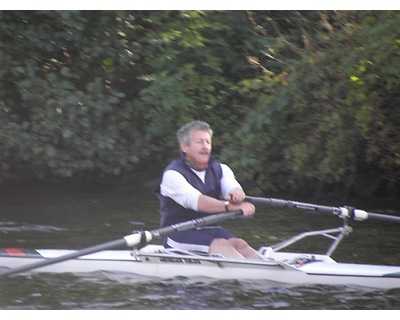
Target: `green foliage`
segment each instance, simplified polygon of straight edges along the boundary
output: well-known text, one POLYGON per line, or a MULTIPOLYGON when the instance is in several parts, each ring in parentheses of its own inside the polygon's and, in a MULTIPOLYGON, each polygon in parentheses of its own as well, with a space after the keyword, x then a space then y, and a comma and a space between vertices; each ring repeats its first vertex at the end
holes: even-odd
MULTIPOLYGON (((291 42, 290 46, 301 55, 300 59, 287 58, 283 50, 279 60, 288 62, 288 67, 282 66, 282 72, 265 79, 262 84, 253 80, 262 93, 255 106, 244 119, 243 130, 239 130, 233 140, 242 139, 253 161, 250 166, 247 160, 238 155, 234 164, 246 173, 245 178, 254 181, 255 190, 305 190, 313 192, 323 191, 325 187, 339 185, 347 192, 354 191, 360 193, 367 187, 356 183, 357 177, 368 172, 379 173, 382 178, 377 181, 366 181, 377 186, 375 190, 383 186, 383 192, 387 192, 399 185, 399 144, 399 118, 394 115, 399 99, 398 90, 393 90, 399 83, 399 73, 393 72, 399 65, 399 36, 394 27, 399 17, 399 12, 335 12, 324 13, 319 24, 303 19, 302 23, 308 31, 308 41, 298 48, 301 42, 291 42)), ((229 151, 226 156, 233 157, 233 152, 229 151)))
POLYGON ((140 148, 144 143, 140 129, 135 131, 135 124, 130 117, 126 118, 127 108, 124 103, 128 97, 132 98, 132 94, 124 90, 126 85, 119 77, 120 72, 131 72, 134 56, 127 53, 126 43, 116 31, 122 26, 122 22, 115 13, 107 12, 99 15, 94 12, 2 12, 2 49, 5 62, 2 69, 3 87, 7 89, 1 91, 1 109, 2 133, 13 137, 11 144, 7 139, 2 140, 4 155, 2 161, 12 174, 44 177, 50 175, 65 177, 71 177, 77 174, 91 174, 116 175, 125 170, 132 170, 145 155, 140 152, 140 148))
POLYGON ((181 124, 194 119, 201 119, 210 123, 215 131, 214 150, 221 160, 230 164, 240 180, 257 192, 306 189, 315 192, 335 185, 355 189, 358 175, 368 172, 378 173, 382 178, 379 183, 385 192, 398 188, 400 177, 400 119, 395 116, 399 103, 400 35, 398 31, 399 11, 238 11, 0 11, 1 86, 0 91, 0 180, 34 177, 118 177, 153 166, 162 166, 178 154, 175 132, 181 124))

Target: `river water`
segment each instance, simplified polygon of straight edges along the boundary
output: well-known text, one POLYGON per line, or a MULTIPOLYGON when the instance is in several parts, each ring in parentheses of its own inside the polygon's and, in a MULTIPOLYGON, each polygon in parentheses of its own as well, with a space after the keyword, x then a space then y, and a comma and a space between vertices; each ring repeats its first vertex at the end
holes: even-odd
MULTIPOLYGON (((400 310, 400 289, 388 290, 375 290, 338 286, 307 286, 287 287, 259 282, 252 282, 232 280, 216 281, 200 279, 139 279, 132 275, 122 274, 110 274, 100 272, 89 274, 52 274, 32 273, 1 279, 0 288, 0 309, 7 310, 231 310, 400 310)), ((3 187, 0 196, 0 246, 26 248, 57 248, 80 249, 120 238, 136 230, 151 230, 159 227, 158 203, 150 188, 151 184, 139 183, 135 186, 127 188, 92 186, 49 186, 27 185, 23 187, 3 187)), ((254 247, 273 244, 304 231, 337 227, 342 223, 338 217, 326 215, 321 216, 291 209, 279 209, 258 205, 255 218, 229 221, 222 224, 237 235, 244 238, 254 247)), ((400 265, 399 241, 400 237, 400 224, 380 221, 352 222, 354 231, 339 247, 332 256, 336 261, 378 264, 400 265)), ((320 199, 290 199, 330 206, 349 205, 373 212, 400 215, 400 202, 396 200, 363 199, 359 200, 320 199)), ((327 243, 319 239, 302 242, 302 248, 319 252, 326 250, 327 243)))

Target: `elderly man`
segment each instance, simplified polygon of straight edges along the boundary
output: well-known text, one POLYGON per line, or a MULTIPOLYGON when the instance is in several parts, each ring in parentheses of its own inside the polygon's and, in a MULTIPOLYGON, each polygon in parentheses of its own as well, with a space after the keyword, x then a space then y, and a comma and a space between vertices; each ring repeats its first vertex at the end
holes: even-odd
MULTIPOLYGON (((181 152, 180 158, 172 161, 166 168, 163 173, 160 185, 157 189, 157 194, 160 201, 161 226, 166 226, 220 212, 242 210, 245 216, 252 216, 255 211, 254 205, 245 201, 245 194, 241 186, 235 178, 233 172, 227 165, 218 163, 211 155, 213 131, 207 123, 200 121, 193 121, 178 129, 177 136, 181 152)), ((221 254, 226 257, 235 258, 260 258, 256 250, 249 246, 243 239, 237 238, 230 232, 217 225, 213 225, 186 231, 177 232, 164 238, 164 246, 185 250, 190 250, 221 254)))

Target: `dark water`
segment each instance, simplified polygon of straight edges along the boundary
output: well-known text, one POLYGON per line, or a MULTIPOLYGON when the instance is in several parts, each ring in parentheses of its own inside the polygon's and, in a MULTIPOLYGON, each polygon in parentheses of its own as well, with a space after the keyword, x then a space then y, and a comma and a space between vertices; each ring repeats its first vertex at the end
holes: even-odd
MULTIPOLYGON (((98 309, 117 310, 183 310, 298 310, 326 309, 347 310, 361 309, 374 310, 400 310, 400 289, 390 290, 371 290, 341 286, 300 286, 294 287, 272 286, 268 283, 239 281, 217 281, 184 278, 159 280, 138 278, 132 275, 104 273, 89 274, 31 274, 0 279, 0 309, 17 310, 94 310, 98 309)), ((0 247, 37 248, 57 248, 80 249, 120 238, 136 230, 151 230, 158 227, 158 204, 148 185, 140 184, 132 188, 80 187, 73 186, 47 187, 34 185, 16 188, 2 188, 0 198, 0 247)), ((252 219, 230 221, 223 224, 255 247, 274 244, 300 232, 341 226, 341 220, 333 216, 319 216, 299 211, 278 209, 258 206, 256 217, 252 219)), ((339 247, 332 257, 338 261, 377 264, 400 265, 400 224, 378 221, 352 222, 354 231, 339 247)), ((375 199, 345 201, 334 199, 290 199, 332 206, 347 204, 373 212, 400 215, 400 202, 375 199)), ((320 238, 303 242, 301 249, 323 253, 329 243, 320 238)))

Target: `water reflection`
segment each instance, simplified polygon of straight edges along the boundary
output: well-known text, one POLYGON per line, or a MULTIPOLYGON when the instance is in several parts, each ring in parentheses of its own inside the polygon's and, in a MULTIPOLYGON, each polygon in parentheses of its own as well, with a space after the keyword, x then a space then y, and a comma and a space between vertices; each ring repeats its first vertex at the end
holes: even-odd
POLYGON ((9 293, 1 298, 1 308, 6 309, 42 310, 46 309, 59 310, 70 309, 149 310, 162 309, 185 310, 233 310, 300 309, 304 310, 318 309, 322 310, 331 309, 343 310, 360 309, 377 309, 394 310, 399 308, 400 289, 386 291, 338 286, 307 286, 289 287, 273 286, 264 283, 244 282, 234 280, 218 281, 191 280, 179 279, 144 281, 116 281, 101 273, 96 273, 91 275, 80 275, 64 274, 60 275, 48 274, 35 275, 28 277, 18 276, 0 284, 0 289, 4 289, 7 284, 9 293))

